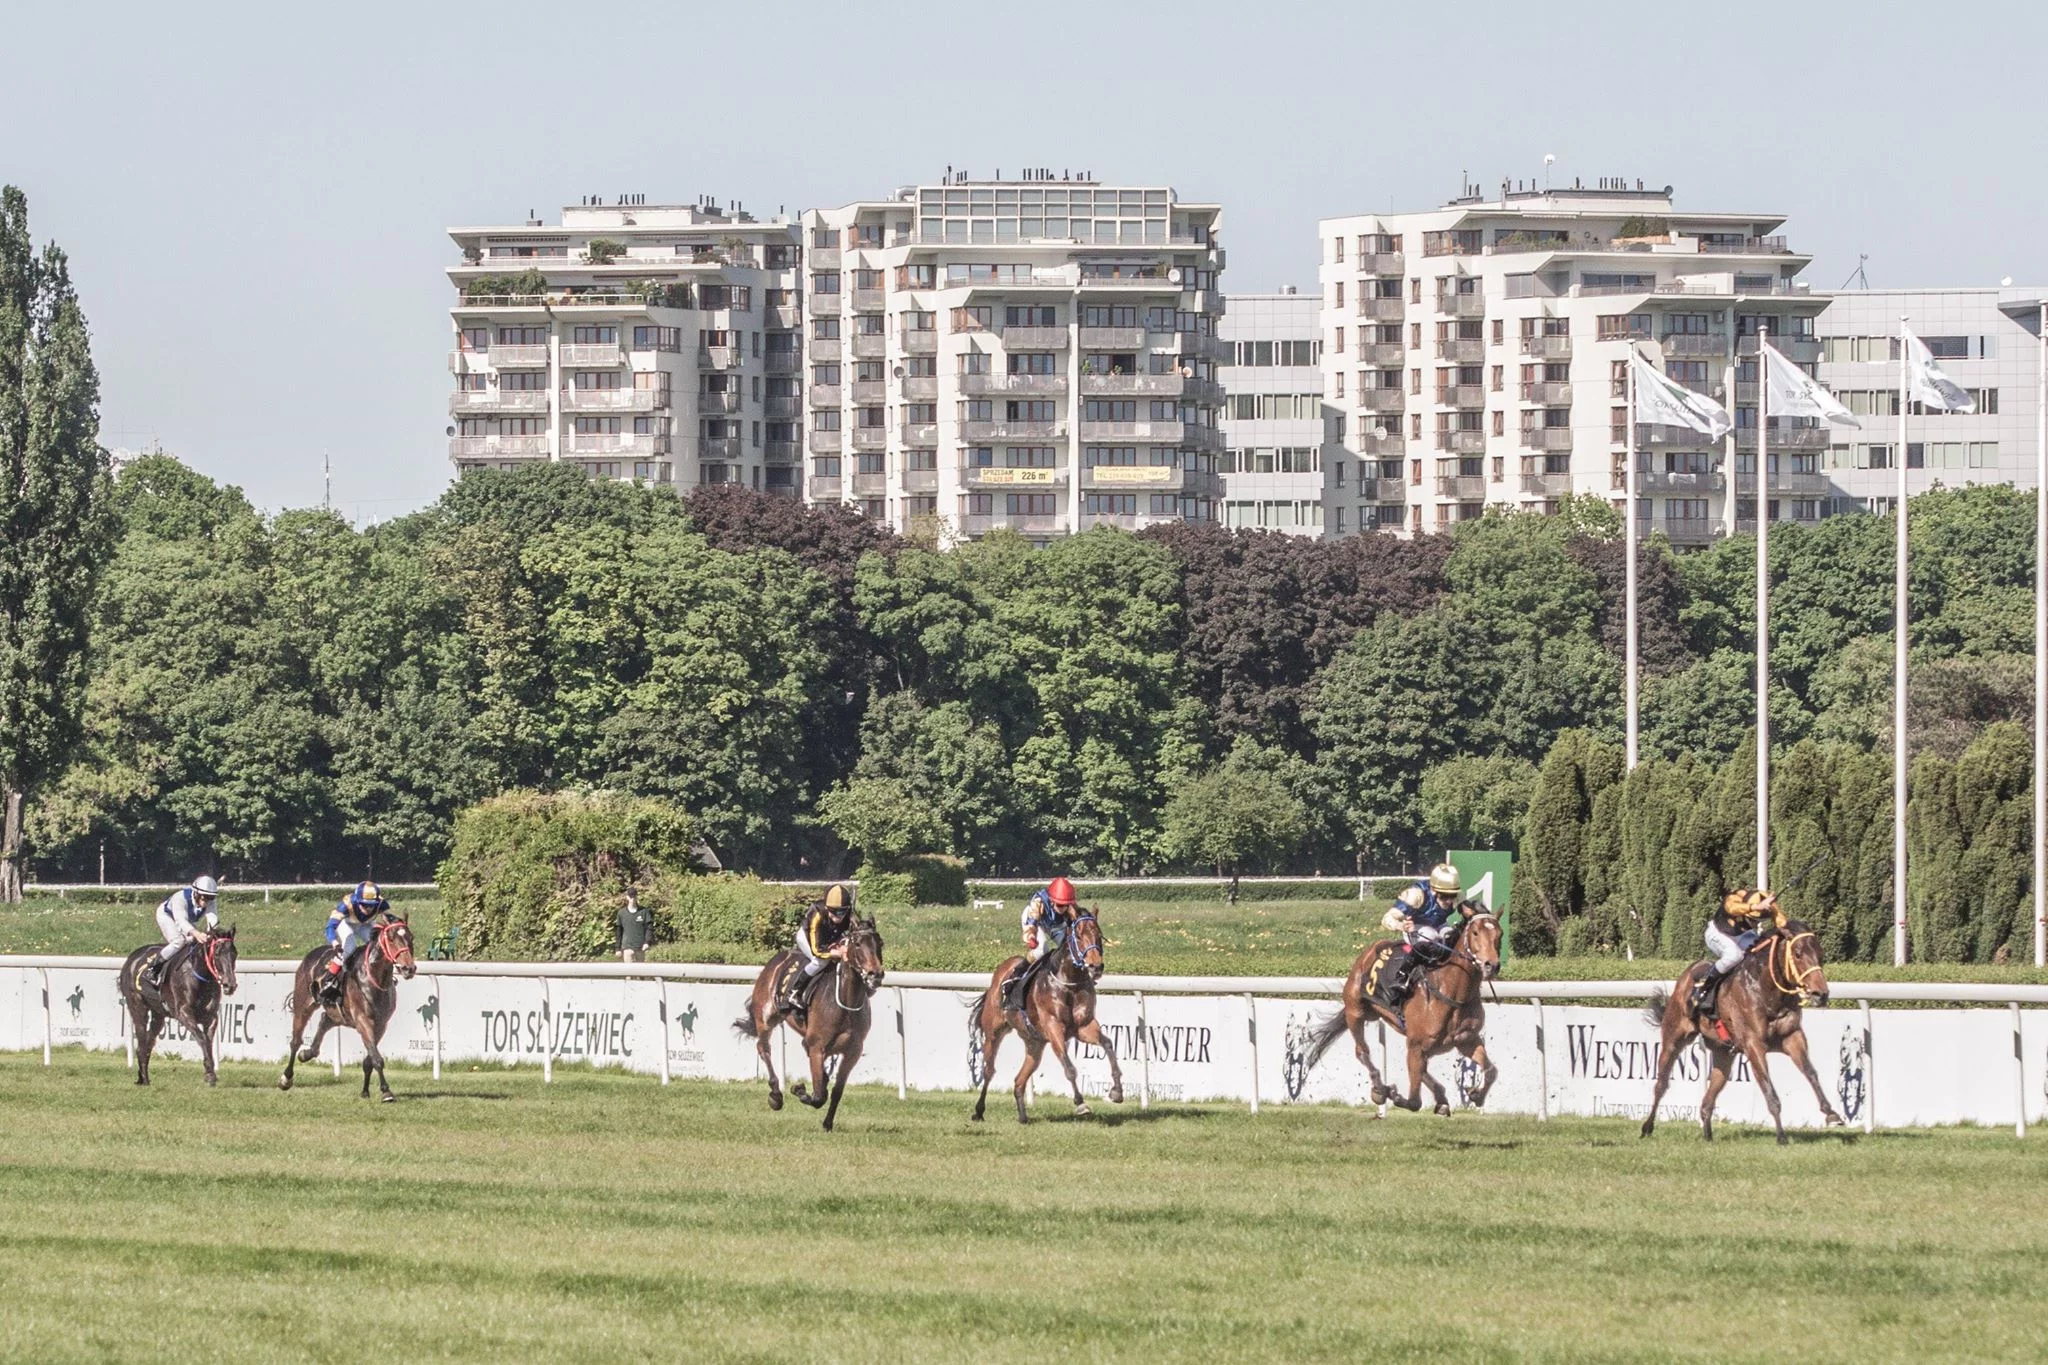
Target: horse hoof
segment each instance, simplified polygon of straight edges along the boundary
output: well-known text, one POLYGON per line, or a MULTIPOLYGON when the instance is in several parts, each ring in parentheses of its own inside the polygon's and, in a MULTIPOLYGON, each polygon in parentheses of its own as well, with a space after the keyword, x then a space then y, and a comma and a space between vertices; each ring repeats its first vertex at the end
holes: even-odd
POLYGON ((1088 1117, 1092 1115, 1092 1111, 1087 1104, 1080 1104, 1075 1107, 1074 1113, 1076 1117, 1088 1117))
POLYGON ((779 1094, 771 1093, 768 1098, 769 1108, 773 1111, 780 1111, 783 1106, 783 1097, 779 1094))
POLYGON ((969 1116, 972 1122, 980 1123, 984 1121, 984 1113, 980 1110, 976 1110, 969 1116))
POLYGON ((1654 1129, 1654 1123, 1646 1121, 1640 1128, 1639 1133, 1639 1137, 1646 1140, 1652 1136, 1654 1129))
POLYGON ((1120 1104, 1124 1102, 1124 1095, 1120 1086, 1111 1091, 1108 1097, 1113 1104, 1120 1104))
POLYGON ((1439 1116, 1448 1118, 1452 1116, 1453 1110, 1447 1103, 1436 1105, 1433 1112, 1439 1116))
POLYGON ((206 1085, 211 1088, 218 1086, 217 1077, 210 1075, 205 1078, 206 1085))
POLYGON ((790 1088, 789 1093, 802 1102, 809 1103, 806 1084, 799 1082, 790 1088))
POLYGON ((380 1096, 380 1102, 385 1103, 394 1103, 396 1098, 394 1093, 385 1090, 380 1096))
POLYGON ((833 1121, 829 1118, 822 1121, 822 1129, 828 1133, 833 1130, 833 1121))
POLYGON ((1781 1132, 1776 1135, 1776 1144, 1782 1147, 1789 1145, 1789 1138, 1787 1134, 1781 1132))
POLYGON ((1831 1127, 1841 1127, 1846 1126, 1845 1121, 1840 1115, 1830 1112, 1824 1116, 1824 1126, 1831 1127))
POLYGON ((298 1061, 302 1063, 310 1063, 316 1061, 316 1055, 310 1048, 302 1051, 298 1054, 298 1061))
POLYGON ((278 1087, 280 1091, 287 1092, 292 1088, 293 1081, 288 1077, 281 1076, 278 1083, 278 1087))
POLYGON ((1371 1100, 1375 1105, 1385 1104, 1393 1093, 1385 1086, 1374 1085, 1371 1092, 1371 1100))

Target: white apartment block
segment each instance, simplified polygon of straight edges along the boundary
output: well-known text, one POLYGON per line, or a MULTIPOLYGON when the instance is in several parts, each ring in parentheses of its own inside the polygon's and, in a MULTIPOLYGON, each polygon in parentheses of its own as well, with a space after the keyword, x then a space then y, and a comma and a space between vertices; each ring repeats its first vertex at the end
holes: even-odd
POLYGON ((1228 527, 1269 529, 1305 536, 1322 536, 1325 525, 1323 446, 1325 438, 1321 359, 1322 316, 1319 298, 1290 288, 1274 294, 1232 294, 1219 331, 1232 357, 1221 375, 1224 387, 1221 520, 1228 527))
POLYGON ((801 265, 798 229, 787 219, 758 221, 737 207, 647 205, 628 195, 615 204, 565 207, 559 226, 531 219, 524 225, 449 229, 464 259, 447 271, 454 288, 450 457, 458 471, 546 460, 576 463, 592 476, 670 485, 729 483, 800 495, 801 265))
POLYGON ((1102 524, 1134 528, 1165 521, 1214 519, 1221 394, 1216 371, 1228 352, 1216 329, 1223 312, 1217 205, 1182 202, 1169 187, 1108 185, 1044 173, 985 182, 951 174, 944 183, 901 188, 892 198, 805 213, 808 500, 843 503, 904 531, 923 528, 947 543, 1010 527, 1037 541, 1102 524))
POLYGON ((1988 288, 1835 291, 1817 324, 1822 350, 1819 375, 1861 421, 1861 430, 1836 429, 1826 457, 1826 472, 1839 510, 1890 511, 1897 498, 1900 372, 1896 344, 1901 318, 1928 345, 1945 374, 1974 394, 1976 413, 1909 413, 1905 457, 1909 493, 1979 483, 2004 483, 2031 488, 2036 484, 2039 343, 2036 339, 2041 288, 1988 288))
MULTIPOLYGON (((1422 534, 1497 507, 1549 510, 1562 493, 1591 494, 1621 505, 1625 486, 1625 361, 1632 342, 1681 383, 1726 401, 1740 428, 1719 450, 1685 430, 1639 427, 1639 516, 1645 530, 1665 531, 1678 547, 1699 546, 1727 530, 1729 461, 1739 476, 1737 523, 1754 517, 1757 338, 1763 329, 1788 357, 1810 369, 1820 354, 1814 320, 1827 303, 1797 278, 1810 259, 1785 245, 1776 214, 1680 212, 1669 191, 1605 179, 1594 186, 1551 189, 1505 185, 1491 202, 1474 190, 1436 211, 1343 217, 1320 223, 1325 396, 1334 413, 1326 526, 1331 535, 1376 527, 1422 534)), ((1770 444, 1771 511, 1783 519, 1818 518, 1825 508, 1827 431, 1773 420, 1770 444)))

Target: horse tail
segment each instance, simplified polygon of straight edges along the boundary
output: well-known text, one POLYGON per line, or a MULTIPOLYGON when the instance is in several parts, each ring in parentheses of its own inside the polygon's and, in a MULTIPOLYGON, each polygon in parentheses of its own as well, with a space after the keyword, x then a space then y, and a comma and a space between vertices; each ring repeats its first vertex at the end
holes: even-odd
POLYGON ((1309 1046, 1304 1055, 1304 1071, 1313 1070, 1333 1043, 1346 1032, 1346 1011, 1340 1006, 1312 1027, 1309 1036, 1309 1046))
POLYGON ((758 1039, 759 1031, 751 1006, 747 1012, 733 1021, 732 1028, 736 1035, 749 1039, 758 1039))
POLYGON ((1669 1000, 1669 992, 1660 987, 1652 991, 1646 1000, 1642 1013, 1644 1020, 1652 1026, 1661 1029, 1669 1000))

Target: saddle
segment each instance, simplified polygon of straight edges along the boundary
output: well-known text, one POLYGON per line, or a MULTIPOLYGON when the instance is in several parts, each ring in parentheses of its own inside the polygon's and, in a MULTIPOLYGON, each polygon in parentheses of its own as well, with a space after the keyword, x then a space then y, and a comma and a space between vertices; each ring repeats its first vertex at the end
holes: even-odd
POLYGON ((1034 962, 1028 962, 1005 981, 1002 987, 999 1002, 1005 1009, 1021 1010, 1031 983, 1036 975, 1040 974, 1053 959, 1053 953, 1047 953, 1034 962))
POLYGON ((789 1001, 788 1014, 800 1016, 806 1012, 812 996, 820 984, 830 973, 822 972, 806 981, 801 979, 793 981, 792 977, 800 977, 805 962, 800 955, 792 953, 785 962, 779 975, 774 998, 789 1001))

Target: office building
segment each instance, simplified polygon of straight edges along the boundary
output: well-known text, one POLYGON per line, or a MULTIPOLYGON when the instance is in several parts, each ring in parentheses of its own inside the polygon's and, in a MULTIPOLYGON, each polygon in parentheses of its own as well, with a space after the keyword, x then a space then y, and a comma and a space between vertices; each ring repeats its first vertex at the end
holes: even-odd
MULTIPOLYGON (((1810 368, 1820 355, 1814 320, 1827 304, 1798 278, 1810 259, 1787 246, 1777 214, 1680 211, 1669 187, 1650 189, 1613 179, 1559 189, 1505 184, 1492 200, 1473 189, 1436 211, 1331 218, 1320 223, 1325 399, 1334 412, 1326 525, 1331 533, 1380 527, 1412 534, 1438 530, 1496 507, 1548 510, 1567 492, 1621 502, 1625 492, 1625 360, 1632 343, 1681 383, 1721 399, 1735 412, 1739 431, 1719 449, 1686 430, 1640 426, 1639 520, 1681 546, 1697 546, 1754 516, 1756 345, 1763 330, 1792 360, 1810 368), (1728 462, 1745 486, 1729 509, 1728 462)), ((1780 517, 1816 520, 1824 507, 1826 431, 1774 420, 1770 446, 1772 505, 1780 517)))
POLYGON ((1299 535, 1321 536, 1324 529, 1324 477, 1322 457, 1325 431, 1320 360, 1321 309, 1318 297, 1289 288, 1274 294, 1231 294, 1219 331, 1232 359, 1223 371, 1221 519, 1226 526, 1277 530, 1299 535))
POLYGON ((801 350, 800 247, 796 226, 786 219, 757 220, 734 204, 649 205, 627 195, 611 206, 592 201, 562 210, 562 223, 450 229, 463 260, 446 272, 454 287, 450 456, 459 471, 545 460, 576 463, 592 476, 670 485, 729 482, 797 497, 800 493, 801 350))
POLYGON ((1110 186, 1091 179, 1038 171, 1016 179, 974 180, 962 173, 882 199, 804 213, 807 498, 852 505, 868 516, 948 543, 1008 527, 1037 540, 1105 524, 1134 528, 1165 521, 1214 519, 1217 482, 1221 295, 1217 205, 1183 202, 1166 186, 1110 186))

